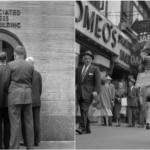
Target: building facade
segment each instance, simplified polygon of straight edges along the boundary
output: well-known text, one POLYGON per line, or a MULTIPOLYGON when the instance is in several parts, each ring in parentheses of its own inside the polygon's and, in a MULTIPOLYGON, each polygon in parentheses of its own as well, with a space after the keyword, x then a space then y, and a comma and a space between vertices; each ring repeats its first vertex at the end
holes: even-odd
POLYGON ((31 56, 35 58, 35 69, 41 73, 43 82, 41 112, 41 141, 74 141, 74 103, 75 99, 74 86, 74 69, 73 67, 75 63, 74 56, 74 2, 56 1, 1 1, 0 4, 0 51, 5 51, 8 55, 8 60, 11 61, 13 60, 13 51, 16 46, 21 45, 25 47, 27 56, 31 56))

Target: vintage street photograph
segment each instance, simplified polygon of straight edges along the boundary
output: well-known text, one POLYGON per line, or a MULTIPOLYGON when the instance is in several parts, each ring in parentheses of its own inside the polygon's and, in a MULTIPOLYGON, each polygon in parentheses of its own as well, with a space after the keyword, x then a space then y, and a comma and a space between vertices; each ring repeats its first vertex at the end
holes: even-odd
POLYGON ((103 1, 102 0, 96 1, 84 1, 75 1, 75 42, 76 46, 75 50, 76 66, 75 76, 76 94, 76 120, 75 124, 76 144, 76 149, 150 149, 150 66, 150 1, 140 1, 136 0, 130 1, 113 1, 109 0, 103 1))
POLYGON ((74 129, 75 115, 75 68, 74 39, 75 35, 74 30, 74 1, 0 1, 0 149, 75 149, 75 127, 74 129))

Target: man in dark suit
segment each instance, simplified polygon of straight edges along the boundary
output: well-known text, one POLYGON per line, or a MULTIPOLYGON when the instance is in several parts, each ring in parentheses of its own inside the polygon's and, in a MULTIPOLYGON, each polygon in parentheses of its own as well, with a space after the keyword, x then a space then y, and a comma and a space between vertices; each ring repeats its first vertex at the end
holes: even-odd
POLYGON ((100 72, 99 68, 92 65, 91 64, 94 58, 94 57, 90 51, 87 51, 81 55, 84 63, 84 66, 78 67, 76 70, 76 77, 77 91, 76 89, 77 95, 77 100, 79 104, 80 108, 81 116, 81 121, 79 125, 78 129, 76 129, 76 132, 80 134, 85 133, 91 133, 90 124, 90 122, 88 118, 88 111, 91 104, 93 100, 94 97, 95 99, 97 95, 100 91, 100 72))
POLYGON ((135 125, 136 114, 138 106, 139 100, 139 89, 134 87, 135 81, 132 77, 129 81, 129 87, 127 93, 127 103, 128 119, 128 126, 126 127, 134 127, 135 125))
MULTIPOLYGON (((34 70, 33 74, 32 85, 32 104, 33 118, 34 134, 34 146, 38 146, 40 142, 40 112, 41 102, 42 86, 42 79, 41 75, 38 71, 34 70)), ((33 57, 29 57, 25 60, 28 62, 32 65, 34 66, 34 63, 35 61, 33 57)), ((23 131, 24 145, 26 145, 25 129, 24 124, 22 124, 23 128, 22 127, 23 131)))
POLYGON ((27 144, 27 149, 34 149, 34 136, 33 123, 32 104, 32 85, 33 73, 34 69, 32 65, 24 60, 25 51, 24 47, 20 46, 17 46, 14 50, 14 56, 15 60, 9 63, 8 64, 10 68, 11 72, 10 75, 11 76, 10 83, 8 98, 8 104, 9 114, 11 126, 11 132, 10 145, 10 149, 19 149, 20 137, 20 132, 21 114, 21 109, 23 112, 23 116, 24 116, 23 120, 25 125, 26 130, 27 144))
POLYGON ((8 105, 7 101, 8 97, 8 90, 10 78, 10 69, 6 63, 7 61, 7 54, 5 52, 1 52, 0 55, 0 149, 6 148, 4 149, 9 149, 10 133, 10 122, 8 112, 8 105), (2 133, 2 124, 3 123, 4 130, 2 133), (3 140, 2 138, 3 136, 3 140))
POLYGON ((147 92, 147 88, 149 87, 141 87, 140 91, 139 104, 139 124, 138 128, 144 128, 144 124, 146 124, 144 122, 146 118, 147 103, 147 94, 148 96, 147 92))

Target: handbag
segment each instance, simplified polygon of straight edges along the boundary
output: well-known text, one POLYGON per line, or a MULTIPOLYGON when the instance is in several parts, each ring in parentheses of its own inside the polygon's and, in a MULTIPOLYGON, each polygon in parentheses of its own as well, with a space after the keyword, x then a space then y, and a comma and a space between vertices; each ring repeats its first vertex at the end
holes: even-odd
POLYGON ((92 101, 92 106, 95 108, 100 108, 100 95, 98 93, 97 96, 93 97, 94 104, 92 101))
POLYGON ((127 106, 127 97, 125 97, 121 99, 121 106, 127 106))

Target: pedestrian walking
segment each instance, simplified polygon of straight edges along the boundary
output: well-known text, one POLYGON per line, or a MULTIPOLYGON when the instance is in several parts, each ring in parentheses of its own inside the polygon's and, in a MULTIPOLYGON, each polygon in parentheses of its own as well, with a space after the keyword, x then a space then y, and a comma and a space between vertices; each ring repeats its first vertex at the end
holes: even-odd
POLYGON ((97 109, 95 111, 93 115, 94 116, 98 117, 98 124, 96 125, 101 125, 101 117, 105 117, 106 121, 106 126, 110 125, 109 124, 109 122, 108 117, 111 116, 112 116, 111 105, 111 95, 110 90, 106 83, 106 79, 104 77, 101 81, 101 85, 100 92, 99 97, 100 95, 99 101, 96 106, 97 109))
POLYGON ((126 92, 124 88, 123 90, 123 83, 122 82, 118 82, 118 86, 116 90, 115 91, 115 104, 114 109, 116 121, 116 125, 118 128, 121 124, 121 117, 122 119, 121 109, 122 105, 121 107, 121 102, 122 98, 126 97, 126 92))
POLYGON ((147 96, 147 100, 146 105, 147 103, 146 116, 146 129, 150 129, 150 86, 144 87, 146 88, 146 92, 145 90, 147 96))
POLYGON ((144 128, 144 124, 146 124, 144 122, 146 118, 146 114, 145 116, 147 108, 147 95, 148 97, 147 88, 149 87, 142 87, 140 90, 139 105, 139 124, 138 128, 144 128))
POLYGON ((127 106, 128 122, 128 126, 126 127, 134 127, 135 125, 135 120, 137 116, 136 115, 138 105, 139 99, 139 89, 134 87, 135 81, 135 80, 131 78, 129 81, 129 87, 127 91, 127 106))
MULTIPOLYGON (((33 118, 34 134, 34 146, 39 146, 40 140, 40 112, 41 102, 42 86, 42 79, 41 75, 38 71, 34 69, 32 83, 32 106, 33 118)), ((22 124, 22 130, 24 142, 24 145, 26 145, 26 144, 25 127, 23 121, 22 124)), ((25 60, 28 62, 32 65, 34 66, 35 60, 33 57, 29 57, 25 60)))
MULTIPOLYGON (((144 47, 141 51, 140 55, 141 57, 141 63, 139 67, 139 72, 143 72, 148 71, 150 70, 150 40, 148 41, 147 42, 144 47)), ((147 111, 146 115, 147 113, 146 118, 146 128, 149 129, 150 127, 150 93, 149 95, 150 91, 150 87, 147 87, 147 111)))
POLYGON ((9 149, 10 133, 10 122, 8 112, 8 91, 10 79, 10 69, 7 64, 7 54, 4 52, 0 52, 0 149, 9 149), (3 125, 4 130, 2 130, 2 123, 3 125))
MULTIPOLYGON (((111 111, 113 112, 114 103, 115 95, 115 88, 113 84, 111 83, 112 79, 110 76, 107 76, 106 79, 106 86, 110 87, 109 88, 111 99, 110 98, 111 106, 111 111)), ((112 126, 112 116, 109 116, 109 126, 112 126)))
POLYGON ((88 119, 88 114, 89 108, 92 103, 94 98, 98 96, 97 95, 100 91, 100 71, 98 67, 91 65, 91 64, 94 59, 94 55, 89 51, 87 51, 81 55, 84 63, 84 65, 77 68, 76 71, 76 75, 77 93, 77 100, 79 104, 80 108, 81 117, 81 121, 79 125, 78 129, 76 129, 76 132, 80 134, 85 133, 91 133, 90 124, 89 117, 88 119))
POLYGON ((26 130, 27 149, 34 149, 34 136, 33 123, 32 104, 32 87, 33 73, 34 69, 32 65, 24 60, 25 51, 24 47, 20 46, 17 46, 14 50, 14 56, 15 60, 8 63, 9 66, 11 71, 10 76, 10 84, 8 98, 8 105, 9 113, 11 128, 10 148, 11 149, 19 149, 20 137, 21 111, 23 111, 23 116, 24 116, 23 120, 26 130))

